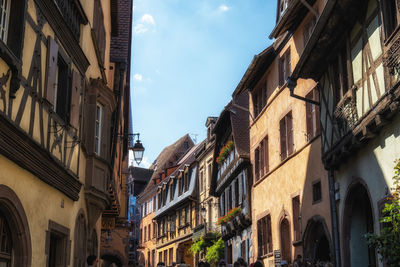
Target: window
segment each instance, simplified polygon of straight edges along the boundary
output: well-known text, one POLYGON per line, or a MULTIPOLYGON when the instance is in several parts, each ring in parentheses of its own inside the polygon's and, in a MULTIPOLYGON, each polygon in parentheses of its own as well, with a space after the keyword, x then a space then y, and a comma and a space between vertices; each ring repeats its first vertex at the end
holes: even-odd
POLYGON ((208 177, 206 183, 205 187, 206 186, 208 188, 211 182, 212 176, 212 165, 210 164, 208 164, 208 177))
POLYGON ((267 103, 267 93, 265 83, 264 83, 252 92, 253 108, 254 117, 257 117, 259 114, 263 109, 267 103))
POLYGON ((228 199, 227 200, 227 211, 231 210, 232 208, 232 188, 233 187, 229 186, 227 192, 228 199))
POLYGON ((271 218, 269 214, 268 215, 264 217, 257 221, 257 226, 258 246, 258 256, 260 257, 269 253, 272 253, 273 249, 272 241, 271 222, 271 218))
POLYGON ((290 75, 291 73, 291 67, 290 50, 290 46, 287 50, 279 60, 279 86, 283 86, 290 75))
POLYGON ((141 227, 140 231, 140 235, 139 239, 141 242, 142 244, 143 242, 143 230, 141 227))
POLYGON ((94 145, 94 153, 97 153, 95 154, 100 155, 101 139, 102 118, 103 111, 103 107, 99 104, 97 104, 96 107, 96 119, 95 126, 94 145))
POLYGON ((286 159, 287 157, 293 153, 293 145, 294 147, 293 138, 293 127, 292 116, 292 112, 289 112, 285 117, 281 119, 280 124, 280 132, 281 152, 281 159, 282 161, 286 159))
POLYGON ((2 0, 0 4, 0 39, 5 43, 7 43, 8 31, 9 24, 10 8, 10 0, 2 0))
POLYGON ((398 3, 396 4, 396 1, 390 0, 383 0, 382 2, 381 0, 383 15, 384 29, 386 38, 389 38, 398 25, 398 16, 397 12, 396 12, 398 3))
POLYGON ((322 198, 321 183, 320 179, 319 181, 317 181, 312 184, 313 198, 313 204, 319 202, 322 198))
MULTIPOLYGON (((320 132, 320 115, 319 106, 306 102, 306 115, 307 137, 307 141, 311 140, 313 137, 317 136, 320 132)), ((318 91, 315 87, 311 92, 309 92, 306 96, 307 99, 311 99, 317 101, 319 100, 319 95, 318 91)))
POLYGON ((95 0, 94 3, 93 27, 93 31, 96 37, 95 39, 96 41, 97 46, 96 50, 99 51, 96 53, 100 64, 103 65, 104 61, 105 50, 106 44, 106 34, 104 24, 104 17, 102 8, 100 0, 95 0))
POLYGON ((189 224, 190 213, 189 210, 189 206, 186 206, 185 209, 185 225, 188 224, 189 224))
POLYGON ((146 242, 147 232, 147 226, 145 226, 144 229, 144 233, 143 238, 144 242, 146 242))
POLYGON ((6 220, 4 216, 0 213, 0 266, 9 267, 11 267, 11 263, 13 256, 13 245, 11 233, 10 229, 6 220))
POLYGON ((234 184, 235 201, 235 207, 238 207, 239 205, 239 184, 238 179, 235 179, 234 184))
POLYGON ((156 231, 157 233, 156 228, 157 230, 156 223, 155 222, 151 223, 153 224, 153 238, 157 237, 156 236, 156 231))
POLYGON ((225 214, 225 204, 224 191, 220 197, 220 216, 224 216, 225 214))
POLYGON ((188 191, 189 183, 189 173, 187 172, 185 172, 184 177, 184 190, 185 192, 188 191))
POLYGON ((158 262, 162 262, 162 252, 159 252, 159 257, 158 262))
POLYGON ((168 250, 164 250, 164 261, 162 261, 166 264, 167 264, 168 254, 167 256, 168 250))
MULTIPOLYGON (((9 56, 14 56, 20 59, 22 53, 24 30, 25 22, 24 18, 25 18, 26 5, 26 1, 4 0, 0 2, 0 39, 11 51, 13 55, 9 56)), ((7 61, 9 61, 6 63, 14 65, 12 60, 2 58, 7 61)), ((2 52, 8 54, 8 51, 2 52)))
POLYGON ((182 193, 183 191, 183 173, 178 179, 178 190, 179 192, 178 191, 179 195, 178 193, 179 197, 182 193))
POLYGON ((269 165, 268 144, 268 137, 265 137, 260 143, 258 147, 256 148, 255 153, 255 177, 256 181, 257 181, 269 172, 269 165))
POLYGON ((172 266, 173 258, 173 248, 170 248, 169 251, 169 260, 168 265, 171 266, 172 266))
POLYGON ((199 180, 200 184, 200 192, 203 192, 204 190, 204 183, 203 178, 204 180, 204 175, 203 171, 200 171, 200 180, 199 178, 200 182, 199 180))
POLYGON ((174 201, 173 200, 174 191, 173 188, 173 183, 171 183, 170 186, 170 191, 169 189, 170 193, 170 202, 174 201))
MULTIPOLYGON (((151 240, 151 224, 149 224, 148 227, 148 240, 151 240)), ((154 228, 153 231, 154 233, 154 228)))
POLYGON ((296 241, 299 241, 301 238, 300 219, 300 198, 301 197, 297 196, 293 198, 292 199, 292 206, 293 218, 293 222, 294 236, 296 241))
POLYGON ((283 15, 288 7, 291 1, 292 0, 280 0, 279 7, 279 15, 280 17, 283 16, 283 15))
POLYGON ((71 86, 69 74, 69 68, 67 64, 63 58, 60 55, 57 62, 56 79, 54 94, 54 104, 53 108, 56 113, 65 121, 69 121, 69 114, 70 94, 70 90, 71 86))
POLYGON ((45 266, 52 267, 67 266, 67 255, 69 254, 68 247, 68 243, 70 242, 69 237, 69 229, 52 221, 49 221, 49 229, 46 233, 46 245, 45 252, 47 256, 47 265, 45 266))

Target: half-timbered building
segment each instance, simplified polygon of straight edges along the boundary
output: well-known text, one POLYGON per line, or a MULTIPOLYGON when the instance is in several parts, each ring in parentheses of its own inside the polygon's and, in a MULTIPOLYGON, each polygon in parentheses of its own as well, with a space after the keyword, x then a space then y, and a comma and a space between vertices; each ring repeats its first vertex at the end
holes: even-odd
POLYGON ((219 206, 219 218, 217 222, 221 227, 222 238, 225 242, 225 259, 228 264, 232 264, 238 257, 242 257, 247 263, 253 254, 251 220, 252 209, 251 206, 251 194, 252 178, 249 150, 249 135, 248 92, 245 91, 238 94, 234 94, 233 98, 225 107, 218 118, 213 128, 213 132, 215 135, 215 142, 213 159, 212 176, 210 190, 210 194, 218 198, 219 206))
POLYGON ((399 66, 399 18, 400 5, 399 1, 385 0, 352 1, 346 0, 328 1, 320 16, 289 81, 289 87, 296 92, 296 79, 309 78, 318 83, 321 112, 321 125, 322 159, 325 167, 329 172, 329 181, 333 215, 338 219, 333 221, 335 248, 336 266, 383 266, 374 250, 368 247, 365 237, 366 232, 379 233, 382 206, 391 192, 394 160, 400 156, 399 122, 399 107, 400 93, 398 76, 399 66))
POLYGON ((157 233, 156 246, 158 257, 158 262, 162 262, 167 266, 171 266, 175 263, 195 266, 194 258, 189 249, 193 243, 192 238, 193 230, 197 225, 197 190, 198 164, 195 160, 196 155, 204 143, 202 142, 194 146, 179 160, 171 173, 161 180, 157 187, 156 209, 154 217, 157 223, 157 233))
POLYGON ((129 110, 129 82, 128 53, 123 64, 113 58, 110 47, 112 36, 120 36, 122 31, 129 34, 132 28, 117 24, 115 8, 118 1, 98 0, 83 1, 65 0, 6 0, 1 2, 0 59, 0 235, 2 242, 0 246, 0 266, 85 266, 87 254, 100 255, 100 242, 101 214, 106 208, 118 206, 112 199, 122 176, 122 162, 127 153, 127 131, 128 119, 123 119, 129 110))

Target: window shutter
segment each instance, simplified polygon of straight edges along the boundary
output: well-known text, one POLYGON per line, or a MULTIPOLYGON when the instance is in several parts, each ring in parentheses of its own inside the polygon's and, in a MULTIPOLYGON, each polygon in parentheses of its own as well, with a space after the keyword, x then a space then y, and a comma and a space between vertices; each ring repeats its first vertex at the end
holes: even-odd
POLYGON ((238 182, 239 190, 238 188, 239 192, 239 197, 238 202, 240 206, 242 203, 243 187, 242 182, 242 178, 243 177, 239 176, 238 182))
POLYGON ((81 77, 79 73, 74 70, 72 74, 72 82, 71 95, 70 116, 70 123, 74 128, 78 129, 79 127, 79 111, 81 84, 81 77))
POLYGON ((291 155, 293 152, 294 145, 293 144, 293 126, 292 113, 290 112, 286 117, 287 123, 286 121, 287 129, 287 137, 288 151, 288 155, 291 155))
POLYGON ((259 177, 259 167, 260 169, 259 162, 259 148, 257 147, 255 151, 255 156, 254 154, 255 159, 254 172, 256 181, 258 181, 259 177))
POLYGON ((290 48, 289 46, 287 53, 286 51, 286 56, 285 58, 287 63, 286 64, 286 74, 285 81, 291 74, 291 63, 290 52, 290 48))
POLYGON ((261 224, 261 220, 258 220, 257 223, 257 230, 258 246, 258 255, 259 257, 263 255, 262 246, 263 242, 262 233, 261 224))
POLYGON ((264 161, 265 173, 266 175, 269 171, 269 163, 268 146, 268 137, 265 137, 264 142, 264 161))
MULTIPOLYGON (((320 133, 321 126, 320 117, 320 106, 315 105, 316 121, 316 135, 320 133)), ((315 101, 319 101, 319 93, 318 88, 316 88, 312 91, 314 91, 314 99, 315 101)))
POLYGON ((262 140, 259 147, 260 161, 260 177, 261 179, 264 175, 264 167, 265 169, 264 160, 264 144, 262 140))
POLYGON ((282 86, 284 83, 284 58, 280 58, 279 60, 279 64, 278 68, 279 72, 279 86, 282 86))
POLYGON ((280 122, 280 134, 281 152, 281 160, 283 160, 285 159, 287 154, 286 147, 286 127, 285 118, 283 118, 280 122))
POLYGON ((46 99, 50 104, 54 106, 55 94, 56 87, 57 83, 57 72, 58 56, 58 52, 59 46, 53 38, 49 37, 48 39, 47 54, 47 60, 46 81, 46 96, 45 94, 46 99))
MULTIPOLYGON (((312 109, 313 111, 312 104, 307 102, 306 103, 306 126, 307 132, 306 130, 307 136, 307 141, 310 140, 313 135, 313 114, 312 109)), ((310 93, 309 95, 308 93, 307 98, 309 98, 312 99, 312 97, 310 98, 310 93)))

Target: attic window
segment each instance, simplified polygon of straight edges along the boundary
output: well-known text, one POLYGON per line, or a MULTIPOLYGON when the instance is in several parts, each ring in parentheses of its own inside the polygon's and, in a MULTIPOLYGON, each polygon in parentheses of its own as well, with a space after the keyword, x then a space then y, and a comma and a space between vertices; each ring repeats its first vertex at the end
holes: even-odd
POLYGON ((291 1, 292 0, 280 0, 279 9, 279 18, 281 18, 285 12, 289 5, 291 1))

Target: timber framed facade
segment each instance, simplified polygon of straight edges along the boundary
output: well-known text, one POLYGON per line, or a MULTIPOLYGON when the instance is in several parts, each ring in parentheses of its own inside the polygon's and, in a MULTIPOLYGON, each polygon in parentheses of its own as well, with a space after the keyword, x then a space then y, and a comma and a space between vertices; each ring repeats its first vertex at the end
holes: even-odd
MULTIPOLYGON (((118 21, 112 17, 111 8, 118 3, 106 1, 94 12, 94 1, 54 0, 5 0, 4 22, 0 38, 0 141, 0 219, 10 233, 22 233, 18 236, 10 234, 10 243, 0 261, 12 266, 84 266, 88 254, 100 255, 101 213, 109 207, 116 187, 115 181, 120 181, 123 174, 121 166, 127 154, 127 140, 121 137, 128 132, 129 94, 129 66, 119 61, 115 71, 109 73, 111 52, 111 29, 118 21), (95 17, 106 33, 102 36, 92 35, 90 29, 95 17), (99 114, 102 124, 90 124, 90 116, 97 113, 94 105, 101 104, 104 110, 99 114), (101 153, 96 153, 92 141, 97 136, 100 141, 101 153), (113 123, 124 132, 110 132, 113 123), (100 37, 104 45, 99 47, 97 43, 100 37), (97 55, 102 55, 102 63, 97 55)), ((130 27, 121 27, 118 33, 113 32, 114 36, 128 35, 126 43, 130 43, 130 27)), ((124 59, 129 62, 129 47, 124 59)), ((126 1, 128 6, 132 1, 126 1)))

